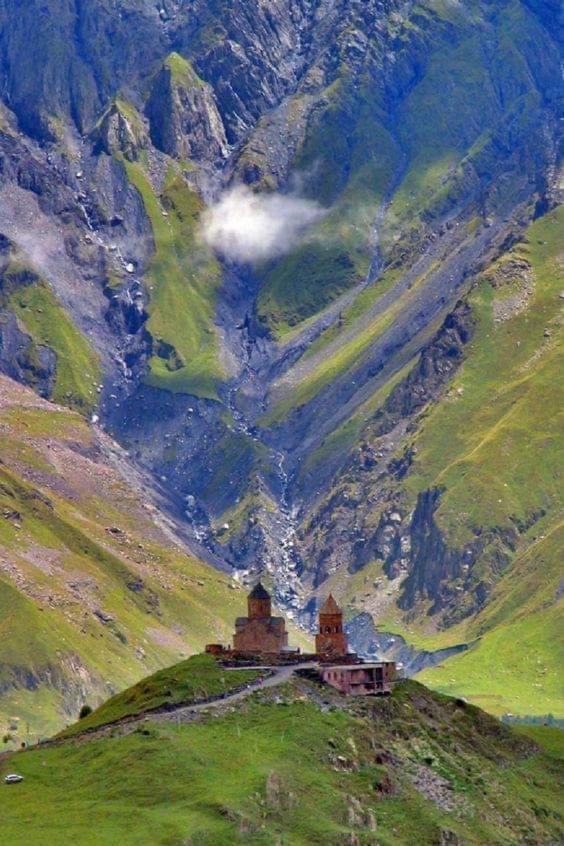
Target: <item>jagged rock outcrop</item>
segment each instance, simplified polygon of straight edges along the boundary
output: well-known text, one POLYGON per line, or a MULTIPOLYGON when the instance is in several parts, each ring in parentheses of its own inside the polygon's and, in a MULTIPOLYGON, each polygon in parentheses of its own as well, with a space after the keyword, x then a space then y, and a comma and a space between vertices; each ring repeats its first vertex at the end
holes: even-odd
POLYGON ((57 359, 55 352, 44 344, 37 344, 11 309, 11 297, 20 286, 27 286, 35 281, 36 277, 27 267, 17 265, 17 252, 12 241, 0 233, 0 372, 22 383, 32 386, 40 396, 47 398, 52 396, 57 359), (11 263, 15 258, 16 264, 11 263))
POLYGON ((114 101, 111 106, 102 117, 92 134, 95 152, 102 151, 111 156, 121 153, 130 161, 138 160, 141 150, 147 147, 148 134, 143 124, 141 117, 132 106, 119 101, 114 101))
MULTIPOLYGON (((232 6, 229 14, 216 21, 214 35, 211 46, 196 57, 195 67, 201 77, 213 85, 229 143, 235 143, 255 124, 261 115, 274 106, 294 88, 306 63, 306 54, 312 35, 319 23, 314 8, 320 6, 323 11, 331 5, 323 1, 311 4, 306 0, 284 0, 280 3, 245 2, 238 0, 232 6)), ((193 38, 194 24, 188 20, 182 32, 182 39, 193 38)))
POLYGON ((366 426, 358 448, 336 472, 336 485, 330 499, 317 506, 304 525, 299 552, 305 560, 319 562, 315 579, 318 584, 342 561, 344 548, 349 571, 356 572, 374 558, 384 561, 391 579, 407 568, 411 546, 410 532, 405 520, 405 506, 398 492, 398 481, 405 476, 410 464, 410 450, 400 458, 395 452, 399 433, 404 433, 428 404, 439 399, 464 358, 466 345, 472 336, 475 320, 468 302, 460 301, 446 318, 435 336, 422 352, 414 368, 394 389, 366 426), (382 509, 375 527, 373 515, 382 509))
POLYGON ((174 52, 168 57, 153 83, 146 110, 150 123, 151 138, 155 146, 167 154, 183 160, 216 161, 227 157, 228 147, 222 120, 217 107, 212 87, 200 79, 189 62, 174 52))
POLYGON ((20 6, 18 14, 14 15, 11 0, 4 0, 0 5, 0 17, 4 23, 0 37, 1 52, 5 59, 5 88, 11 107, 17 115, 22 129, 35 137, 51 140, 61 136, 64 122, 70 117, 82 131, 87 131, 93 123, 106 98, 117 91, 126 72, 137 75, 154 62, 163 36, 156 7, 146 0, 127 0, 117 15, 114 6, 100 0, 90 3, 56 0, 46 3, 35 0, 20 6))
POLYGON ((108 322, 119 332, 129 336, 137 336, 147 319, 147 313, 146 309, 147 301, 146 295, 138 282, 135 282, 118 293, 108 291, 110 302, 107 317, 108 322))
POLYGON ((187 7, 178 3, 156 4, 150 0, 127 0, 117 9, 105 0, 89 2, 52 0, 47 4, 34 0, 25 4, 16 17, 10 0, 0 2, 0 17, 5 23, 0 34, 0 47, 5 58, 5 88, 8 99, 24 130, 35 137, 52 140, 60 137, 63 123, 70 118, 81 131, 88 131, 94 124, 100 109, 123 87, 140 91, 172 47, 187 48, 198 55, 197 68, 216 90, 232 142, 253 124, 261 113, 276 103, 290 88, 303 61, 300 55, 302 38, 316 22, 309 3, 304 0, 285 0, 281 3, 237 2, 228 9, 217 9, 206 0, 196 0, 187 7))
POLYGON ((496 527, 486 530, 476 529, 474 540, 457 547, 446 539, 437 521, 436 513, 439 509, 442 490, 437 488, 420 492, 408 529, 411 549, 407 577, 402 585, 402 592, 397 604, 404 609, 413 609, 419 600, 432 600, 427 614, 436 615, 443 626, 451 625, 478 611, 486 602, 493 588, 509 564, 518 544, 520 534, 525 532, 544 515, 542 511, 531 514, 525 525, 513 520, 507 527, 496 527))
POLYGON ((466 650, 472 645, 464 643, 449 647, 432 651, 418 649, 408 644, 401 635, 378 631, 375 626, 373 617, 364 611, 352 618, 346 625, 346 632, 350 642, 354 643, 355 649, 364 659, 375 661, 394 661, 402 665, 404 674, 409 677, 423 670, 436 665, 448 658, 466 650))
POLYGON ((441 328, 433 340, 422 352, 417 364, 405 379, 393 390, 381 409, 375 415, 375 435, 385 435, 402 419, 411 417, 419 412, 426 404, 439 398, 441 392, 463 360, 465 347, 471 338, 475 322, 470 305, 464 301, 459 301, 452 312, 447 316, 441 328))
POLYGON ((54 351, 44 345, 36 345, 31 337, 23 328, 13 313, 0 311, 0 372, 9 377, 34 388, 40 396, 47 398, 51 397, 53 388, 56 366, 56 355, 54 351))

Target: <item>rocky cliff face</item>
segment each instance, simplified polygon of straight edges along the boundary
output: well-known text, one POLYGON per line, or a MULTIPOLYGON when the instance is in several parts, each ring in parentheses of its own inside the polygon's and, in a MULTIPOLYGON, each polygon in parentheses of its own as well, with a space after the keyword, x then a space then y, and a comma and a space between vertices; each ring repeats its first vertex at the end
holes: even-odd
MULTIPOLYGON (((329 499, 322 499, 302 534, 306 557, 322 562, 322 568, 316 575, 315 582, 319 584, 346 559, 350 572, 356 572, 376 556, 386 563, 388 575, 393 578, 406 567, 413 554, 413 531, 405 523, 406 502, 402 490, 402 483, 409 471, 414 455, 413 449, 408 445, 401 450, 409 430, 417 426, 419 414, 433 401, 439 400, 457 368, 464 359, 465 347, 472 335, 475 317, 467 303, 459 303, 445 321, 436 336, 422 352, 416 365, 405 379, 399 382, 366 425, 359 445, 336 473, 337 484, 329 499), (344 543, 343 528, 348 525, 347 551, 343 557, 344 543), (354 527, 350 525, 351 511, 354 515, 354 527)), ((412 523, 418 526, 419 516, 414 515, 412 523)))
MULTIPOLYGON (((559 138, 559 47, 554 4, 501 0, 470 12, 463 4, 385 0, 277 0, 273 2, 150 2, 30 2, 17 13, 0 0, 3 82, 0 121, 0 230, 25 276, 2 264, 0 368, 45 395, 74 406, 110 431, 167 492, 169 507, 208 556, 247 580, 265 568, 281 605, 306 622, 329 580, 353 579, 377 563, 385 580, 376 595, 397 584, 392 604, 407 620, 428 613, 442 627, 468 618, 484 605, 531 528, 553 511, 550 496, 539 495, 523 515, 513 501, 492 493, 492 518, 451 497, 458 484, 435 469, 440 450, 465 478, 476 444, 457 455, 463 421, 451 429, 449 411, 468 401, 467 417, 479 431, 487 399, 463 379, 472 362, 496 357, 483 321, 492 295, 516 350, 528 349, 529 330, 510 322, 544 297, 529 256, 512 256, 508 271, 474 300, 485 274, 521 242, 532 220, 550 211, 558 201, 559 138), (274 192, 299 203, 317 203, 315 222, 294 241, 276 244, 257 261, 213 250, 201 227, 207 207, 242 181, 261 199, 274 192), (457 512, 468 517, 470 536, 459 537, 457 512), (518 282, 520 262, 532 267, 525 286, 518 282), (448 444, 437 447, 439 426, 448 431, 448 444), (435 409, 444 409, 446 422, 434 424, 435 409)), ((508 353, 487 385, 492 397, 519 378, 504 369, 508 353)))
POLYGON ((188 63, 177 54, 172 54, 155 79, 146 109, 150 124, 152 140, 156 148, 175 158, 217 161, 227 157, 228 148, 224 126, 215 101, 212 87, 202 82, 188 63))
POLYGON ((407 676, 411 676, 424 669, 430 668, 444 661, 448 658, 466 651, 470 645, 465 643, 431 651, 417 649, 407 643, 401 635, 378 631, 375 627, 374 621, 371 615, 365 612, 352 618, 346 626, 346 633, 349 640, 354 643, 359 655, 366 660, 375 661, 395 661, 407 676))

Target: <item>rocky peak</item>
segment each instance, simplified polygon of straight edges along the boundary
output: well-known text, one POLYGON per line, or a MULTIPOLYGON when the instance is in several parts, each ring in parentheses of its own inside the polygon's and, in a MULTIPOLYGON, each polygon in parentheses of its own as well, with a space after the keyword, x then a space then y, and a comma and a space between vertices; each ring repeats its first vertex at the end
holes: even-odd
POLYGON ((151 139, 156 147, 171 156, 181 159, 190 159, 212 161, 224 159, 228 152, 228 145, 222 120, 218 110, 212 87, 201 80, 192 67, 191 63, 176 53, 172 53, 165 61, 154 81, 146 109, 150 124, 151 139))
POLYGON ((134 107, 117 98, 104 114, 92 134, 95 150, 99 149, 109 155, 121 153, 130 161, 135 161, 139 158, 140 150, 147 146, 148 136, 141 117, 134 107))

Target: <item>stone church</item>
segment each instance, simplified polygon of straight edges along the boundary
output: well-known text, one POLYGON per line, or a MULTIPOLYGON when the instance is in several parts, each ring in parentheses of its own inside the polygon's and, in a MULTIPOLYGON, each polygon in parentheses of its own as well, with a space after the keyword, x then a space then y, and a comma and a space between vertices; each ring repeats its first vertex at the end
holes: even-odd
POLYGON ((245 653, 278 653, 288 650, 288 635, 286 631, 284 617, 272 617, 271 602, 271 597, 259 581, 248 596, 248 616, 236 618, 233 646, 235 651, 245 653))

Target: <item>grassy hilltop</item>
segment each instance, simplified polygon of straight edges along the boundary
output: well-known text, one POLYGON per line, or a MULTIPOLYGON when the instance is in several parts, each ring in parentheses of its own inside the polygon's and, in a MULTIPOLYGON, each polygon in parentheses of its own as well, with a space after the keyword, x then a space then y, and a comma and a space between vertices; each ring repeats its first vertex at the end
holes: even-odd
MULTIPOLYGON (((12 755, 2 761, 2 772, 15 771, 25 776, 24 783, 3 789, 2 835, 17 846, 35 840, 80 846, 112 846, 117 842, 129 846, 231 846, 236 843, 296 846, 356 844, 390 846, 421 844, 556 844, 564 830, 558 802, 558 786, 562 771, 556 734, 547 729, 515 732, 476 708, 434 693, 414 682, 400 682, 390 698, 350 700, 312 680, 296 679, 283 686, 255 693, 234 705, 226 704, 190 723, 143 721, 125 731, 117 726, 96 739, 81 738, 12 755)), ((195 685, 217 672, 207 655, 141 683, 129 693, 132 714, 137 712, 143 689, 149 686, 157 697, 163 683, 175 699, 174 678, 187 673, 195 685)), ((108 716, 112 709, 109 702, 97 714, 108 716)))

